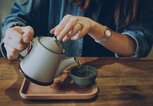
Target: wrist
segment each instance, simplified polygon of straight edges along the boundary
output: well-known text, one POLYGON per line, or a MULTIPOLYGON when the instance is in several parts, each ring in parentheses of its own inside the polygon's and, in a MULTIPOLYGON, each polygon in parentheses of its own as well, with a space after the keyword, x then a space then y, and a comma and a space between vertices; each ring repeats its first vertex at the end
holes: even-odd
POLYGON ((103 27, 104 31, 102 35, 101 35, 99 39, 95 39, 96 42, 102 44, 106 41, 112 36, 112 32, 107 26, 103 26, 104 28, 103 27))
POLYGON ((104 26, 94 21, 92 21, 91 24, 91 26, 88 34, 94 39, 97 41, 101 41, 103 37, 105 38, 104 34, 105 35, 107 35, 108 33, 108 37, 109 35, 108 30, 107 32, 108 28, 110 31, 109 32, 113 33, 111 31, 107 26, 104 26))
POLYGON ((90 35, 94 35, 95 31, 95 30, 97 26, 95 21, 90 19, 90 28, 88 34, 90 35))

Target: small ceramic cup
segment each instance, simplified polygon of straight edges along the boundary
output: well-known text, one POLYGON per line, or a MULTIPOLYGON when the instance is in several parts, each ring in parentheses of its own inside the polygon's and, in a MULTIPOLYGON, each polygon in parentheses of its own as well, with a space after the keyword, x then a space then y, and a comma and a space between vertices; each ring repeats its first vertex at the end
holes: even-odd
POLYGON ((80 87, 88 87, 94 84, 95 82, 95 80, 97 76, 97 71, 94 67, 85 65, 81 65, 79 68, 79 66, 75 67, 71 70, 70 75, 74 83, 80 87))

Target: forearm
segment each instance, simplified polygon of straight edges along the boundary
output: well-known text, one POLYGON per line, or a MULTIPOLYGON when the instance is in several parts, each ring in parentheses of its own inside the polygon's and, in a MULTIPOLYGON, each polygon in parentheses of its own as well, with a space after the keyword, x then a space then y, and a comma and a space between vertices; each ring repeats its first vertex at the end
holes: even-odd
MULTIPOLYGON (((132 56, 134 54, 136 47, 136 45, 134 41, 131 37, 121 34, 117 32, 111 31, 112 32, 112 36, 106 41, 102 44, 103 46, 112 51, 115 53, 116 53, 123 56, 132 56)), ((93 26, 92 24, 91 30, 89 34, 92 37, 96 40, 98 40, 102 38, 104 34, 104 32, 106 28, 98 23, 97 22, 93 22, 93 26)))
POLYGON ((136 48, 136 45, 133 39, 128 36, 120 34, 121 33, 113 32, 112 30, 112 35, 110 39, 109 38, 107 43, 107 40, 104 44, 104 48, 105 47, 114 52, 120 55, 125 56, 133 56, 135 52, 136 48))

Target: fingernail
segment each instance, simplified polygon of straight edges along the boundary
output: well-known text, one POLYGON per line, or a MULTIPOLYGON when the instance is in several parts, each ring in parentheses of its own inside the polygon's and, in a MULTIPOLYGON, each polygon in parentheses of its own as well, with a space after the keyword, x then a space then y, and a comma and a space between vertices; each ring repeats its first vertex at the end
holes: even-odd
POLYGON ((58 35, 57 38, 60 42, 61 40, 59 36, 58 35))
POLYGON ((70 39, 72 40, 76 40, 76 37, 75 36, 70 39))
POLYGON ((64 39, 61 41, 66 42, 66 40, 64 39))
POLYGON ((13 55, 9 55, 8 58, 9 60, 13 60, 15 57, 13 55))
POLYGON ((51 29, 50 32, 51 33, 53 33, 51 29))
POLYGON ((54 27, 53 29, 50 30, 50 33, 54 33, 55 31, 54 27))
POLYGON ((54 35, 55 33, 56 37, 58 34, 59 33, 55 31, 54 35))
POLYGON ((24 43, 29 43, 29 41, 26 37, 24 40, 23 38, 24 43))
POLYGON ((59 30, 55 30, 55 34, 54 32, 55 35, 59 35, 60 31, 59 33, 59 30))
POLYGON ((65 36, 62 41, 65 42, 67 41, 67 38, 65 36))

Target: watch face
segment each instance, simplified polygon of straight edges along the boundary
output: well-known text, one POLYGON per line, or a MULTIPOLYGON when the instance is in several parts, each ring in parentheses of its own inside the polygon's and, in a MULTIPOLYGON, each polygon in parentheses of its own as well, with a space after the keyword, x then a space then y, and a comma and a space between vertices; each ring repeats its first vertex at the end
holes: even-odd
POLYGON ((107 36, 111 36, 111 31, 107 29, 105 32, 105 33, 107 36))
POLYGON ((110 30, 107 28, 104 33, 105 34, 101 37, 102 38, 97 41, 97 40, 95 41, 99 43, 102 44, 111 37, 112 33, 111 30, 110 30))

